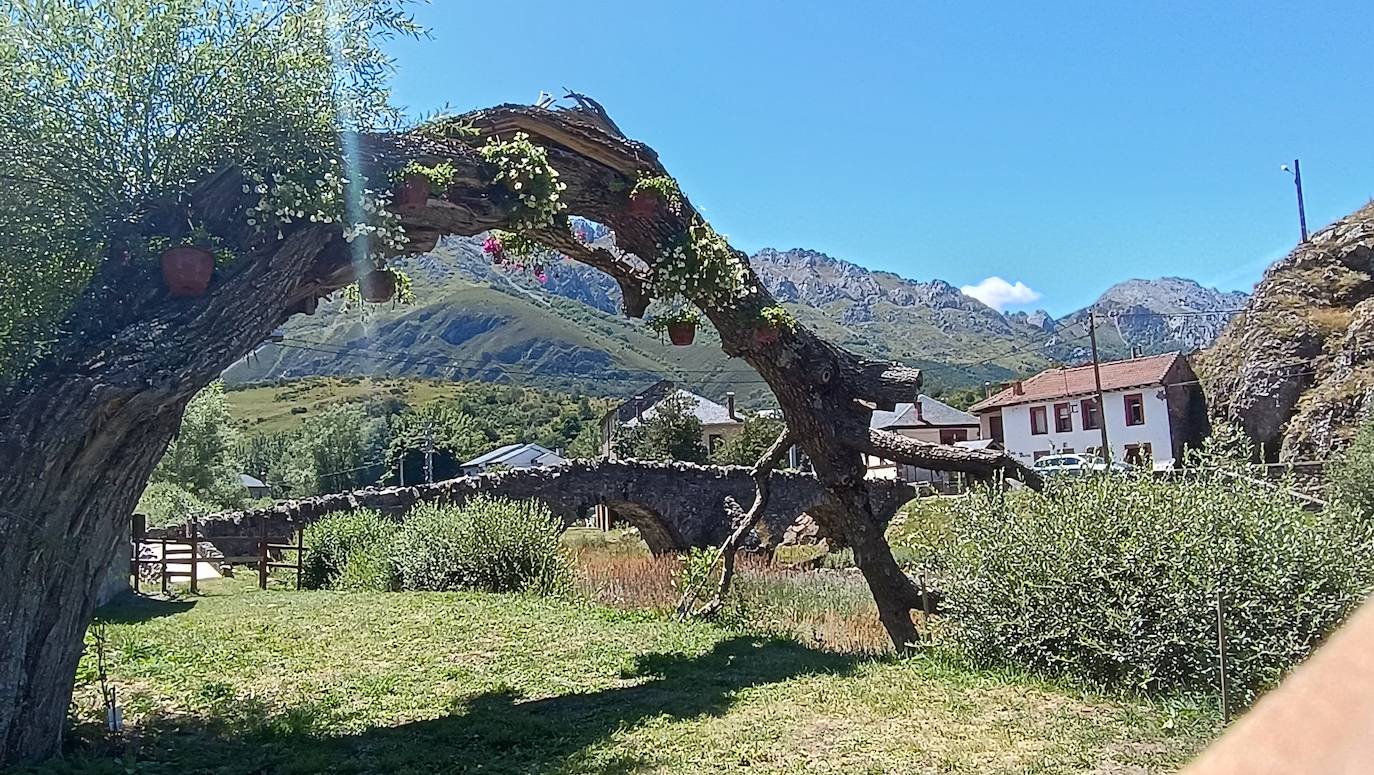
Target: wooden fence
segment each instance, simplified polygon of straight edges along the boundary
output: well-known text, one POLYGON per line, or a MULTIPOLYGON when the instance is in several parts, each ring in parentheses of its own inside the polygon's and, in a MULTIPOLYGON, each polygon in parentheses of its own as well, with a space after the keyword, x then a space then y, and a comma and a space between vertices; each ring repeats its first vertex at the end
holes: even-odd
POLYGON ((144 516, 135 514, 132 526, 130 568, 135 592, 140 592, 143 581, 158 584, 161 594, 169 593, 169 585, 180 579, 188 580, 191 594, 199 593, 197 564, 213 559, 219 559, 226 565, 244 565, 256 568, 260 589, 266 589, 271 569, 277 568, 294 570, 296 588, 301 589, 305 552, 303 528, 287 536, 269 535, 267 519, 259 519, 259 528, 255 535, 231 536, 216 536, 210 540, 223 555, 222 559, 205 556, 200 549, 201 540, 196 519, 187 520, 184 538, 161 535, 154 537, 148 535, 144 516), (144 558, 145 550, 157 547, 159 558, 144 558), (241 553, 244 547, 252 547, 252 554, 241 553), (283 561, 288 552, 294 555, 292 561, 283 561), (186 566, 186 570, 172 569, 173 565, 186 566))

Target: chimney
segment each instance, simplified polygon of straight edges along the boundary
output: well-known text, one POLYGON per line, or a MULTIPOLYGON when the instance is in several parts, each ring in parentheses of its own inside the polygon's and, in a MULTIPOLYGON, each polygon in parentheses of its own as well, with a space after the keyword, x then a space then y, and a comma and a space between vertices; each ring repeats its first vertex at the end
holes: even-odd
POLYGON ((636 395, 633 399, 634 403, 636 420, 641 421, 643 420, 643 395, 636 395))
POLYGON ((735 402, 735 394, 732 390, 725 393, 727 413, 730 419, 737 420, 735 402))
POLYGON ((921 398, 918 394, 913 404, 915 418, 917 422, 923 422, 921 398))
POLYGON ((984 381, 984 398, 990 398, 992 394, 992 383, 989 381, 984 381))
POLYGON ((1019 380, 1014 381, 1012 386, 1014 395, 1023 395, 1024 391, 1023 382, 1019 380))

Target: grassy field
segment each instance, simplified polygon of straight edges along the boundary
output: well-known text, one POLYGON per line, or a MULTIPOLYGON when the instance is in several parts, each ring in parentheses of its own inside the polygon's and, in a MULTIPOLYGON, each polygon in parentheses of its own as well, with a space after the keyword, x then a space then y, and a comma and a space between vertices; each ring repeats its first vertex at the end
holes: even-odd
POLYGON ((201 597, 183 602, 140 601, 106 609, 110 673, 126 708, 129 730, 118 744, 101 738, 96 687, 88 682, 78 690, 79 726, 72 754, 46 772, 248 773, 362 772, 969 772, 1165 772, 1187 760, 1216 729, 1213 716, 1184 705, 1168 706, 1096 696, 1009 672, 975 670, 940 655, 896 660, 823 652, 789 641, 583 602, 488 594, 257 591, 241 581, 224 580, 201 597))
POLYGON ((257 433, 266 433, 291 430, 300 426, 308 415, 334 405, 346 403, 361 403, 383 397, 394 397, 411 406, 418 406, 440 399, 455 399, 463 394, 464 383, 416 379, 375 379, 368 377, 320 377, 297 380, 282 386, 265 386, 230 390, 225 393, 235 421, 245 429, 257 433))

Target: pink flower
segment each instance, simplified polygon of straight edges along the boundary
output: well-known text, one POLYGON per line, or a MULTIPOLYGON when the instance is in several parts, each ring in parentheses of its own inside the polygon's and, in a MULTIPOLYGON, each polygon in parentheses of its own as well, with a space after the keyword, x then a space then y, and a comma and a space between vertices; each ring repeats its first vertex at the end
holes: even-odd
POLYGON ((499 261, 504 255, 504 248, 499 238, 492 236, 488 236, 484 242, 482 248, 483 252, 494 259, 499 261))
POLYGON ((547 283, 548 277, 542 270, 536 272, 534 276, 537 281, 542 284, 547 283))

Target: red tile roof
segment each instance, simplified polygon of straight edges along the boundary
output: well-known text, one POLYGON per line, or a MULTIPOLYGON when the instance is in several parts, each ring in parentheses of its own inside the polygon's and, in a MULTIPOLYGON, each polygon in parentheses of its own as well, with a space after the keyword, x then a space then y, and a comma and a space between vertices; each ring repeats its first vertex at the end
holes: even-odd
MULTIPOLYGON (((1022 394, 1016 394, 1014 387, 1008 387, 970 407, 969 411, 975 413, 997 408, 1027 403, 1040 402, 1075 396, 1092 394, 1095 390, 1093 366, 1050 369, 1022 381, 1022 394)), ((1103 392, 1163 384, 1168 373, 1177 359, 1182 357, 1179 352, 1110 362, 1099 364, 1103 392)))

